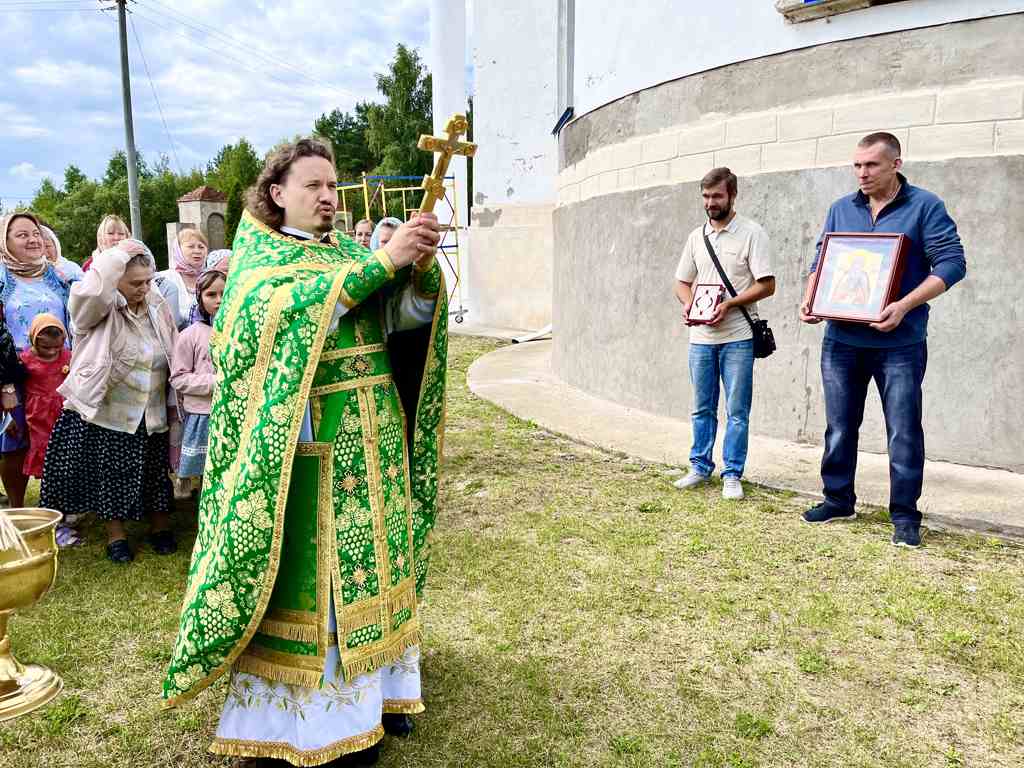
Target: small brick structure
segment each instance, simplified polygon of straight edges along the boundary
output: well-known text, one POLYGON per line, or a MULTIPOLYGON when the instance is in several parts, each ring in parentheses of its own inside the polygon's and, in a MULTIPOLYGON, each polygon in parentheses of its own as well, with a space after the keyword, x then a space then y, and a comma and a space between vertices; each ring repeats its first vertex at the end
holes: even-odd
POLYGON ((226 194, 213 187, 204 185, 178 198, 179 222, 167 223, 168 263, 169 265, 172 245, 181 230, 189 228, 197 228, 208 238, 210 251, 231 246, 226 241, 225 222, 227 202, 226 194))

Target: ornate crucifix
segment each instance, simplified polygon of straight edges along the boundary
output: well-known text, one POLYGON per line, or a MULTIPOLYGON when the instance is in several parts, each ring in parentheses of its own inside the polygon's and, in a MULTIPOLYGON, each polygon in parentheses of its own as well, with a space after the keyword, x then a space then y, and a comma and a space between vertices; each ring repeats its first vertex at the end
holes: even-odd
POLYGON ((444 198, 444 180, 451 157, 455 155, 474 156, 477 148, 476 144, 459 140, 469 127, 466 116, 462 114, 455 114, 448 121, 445 127, 446 138, 429 135, 421 135, 417 146, 421 150, 439 153, 431 175, 424 176, 422 187, 425 192, 419 212, 432 212, 437 201, 444 198))

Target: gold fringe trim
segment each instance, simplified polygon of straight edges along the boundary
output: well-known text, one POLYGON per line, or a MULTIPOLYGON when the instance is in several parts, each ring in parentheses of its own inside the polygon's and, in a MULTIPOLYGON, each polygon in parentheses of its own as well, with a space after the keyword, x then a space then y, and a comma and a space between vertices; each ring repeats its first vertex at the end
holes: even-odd
POLYGON ((418 627, 408 632, 397 642, 390 642, 387 648, 359 655, 360 648, 353 649, 352 658, 346 661, 345 656, 347 648, 339 647, 345 680, 351 680, 361 674, 366 674, 394 662, 409 648, 421 643, 421 633, 418 627))
POLYGON ((311 688, 319 688, 322 681, 322 672, 313 672, 285 666, 253 656, 246 652, 235 661, 234 668, 238 671, 254 674, 277 682, 311 688))
POLYGON ((244 650, 244 655, 252 656, 284 667, 302 669, 313 672, 322 673, 326 657, 296 654, 274 650, 252 643, 244 650))
POLYGON ((318 617, 315 612, 292 609, 276 608, 272 608, 265 614, 265 618, 277 621, 281 621, 302 624, 316 625, 318 617))
POLYGON ((382 711, 387 714, 418 714, 427 711, 421 699, 384 699, 382 711))
POLYGON ((379 624, 381 619, 380 612, 381 601, 375 599, 371 605, 358 608, 350 613, 346 609, 342 613, 342 618, 339 624, 339 635, 346 637, 351 633, 370 625, 379 624))
POLYGON ((258 628, 258 632, 283 639, 307 643, 317 643, 319 638, 319 628, 314 624, 298 624, 264 618, 258 628))
POLYGON ((393 615, 405 609, 416 610, 418 602, 416 597, 415 586, 414 582, 409 586, 390 598, 389 605, 391 614, 393 615))
POLYGON ((357 346, 347 348, 331 350, 323 353, 320 357, 320 362, 361 355, 366 355, 386 351, 386 345, 381 343, 367 345, 357 346))
POLYGON ((284 760, 296 766, 308 767, 322 765, 346 755, 369 748, 381 741, 385 732, 380 724, 367 733, 345 738, 319 750, 309 751, 301 751, 284 742, 265 742, 216 738, 209 748, 210 753, 224 756, 237 757, 263 758, 284 760))
POLYGON ((317 397, 333 393, 338 392, 371 387, 376 385, 390 382, 392 378, 390 373, 331 384, 312 388, 310 391, 310 397, 317 397))

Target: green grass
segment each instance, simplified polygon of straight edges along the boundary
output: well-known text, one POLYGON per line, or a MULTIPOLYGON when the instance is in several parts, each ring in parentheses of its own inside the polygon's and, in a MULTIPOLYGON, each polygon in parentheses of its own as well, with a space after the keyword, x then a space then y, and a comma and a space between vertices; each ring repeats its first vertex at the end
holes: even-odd
MULTIPOLYGON (((932 533, 917 553, 890 547, 884 515, 821 529, 799 523, 800 498, 751 489, 742 503, 722 502, 717 485, 684 494, 673 490, 661 467, 585 447, 520 421, 469 394, 464 373, 473 359, 497 347, 490 341, 453 338, 442 501, 426 601, 423 680, 427 709, 408 742, 385 741, 382 767, 674 766, 679 768, 1021 766, 1024 760, 1024 550, 977 536, 932 533)), ((187 564, 188 536, 178 557, 158 558, 146 551, 127 569, 104 561, 99 527, 92 527, 88 547, 63 554, 57 586, 37 609, 17 614, 10 627, 19 658, 51 665, 68 683, 64 695, 40 712, 0 726, 0 765, 30 768, 173 765, 177 768, 231 764, 206 754, 225 691, 220 684, 186 708, 164 712, 159 706, 159 684, 173 638, 187 564)), ((182 512, 180 526, 194 528, 182 512)))

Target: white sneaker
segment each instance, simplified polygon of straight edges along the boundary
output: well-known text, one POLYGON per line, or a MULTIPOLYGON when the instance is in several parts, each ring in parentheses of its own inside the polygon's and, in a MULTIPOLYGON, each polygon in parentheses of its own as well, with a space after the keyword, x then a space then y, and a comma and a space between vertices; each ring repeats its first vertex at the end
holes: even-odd
POLYGON ((687 474, 673 483, 674 487, 683 490, 695 487, 708 481, 710 477, 699 473, 691 468, 687 474))
POLYGON ((723 485, 722 498, 729 500, 738 500, 744 498, 744 492, 741 482, 738 478, 730 476, 723 479, 723 485))

